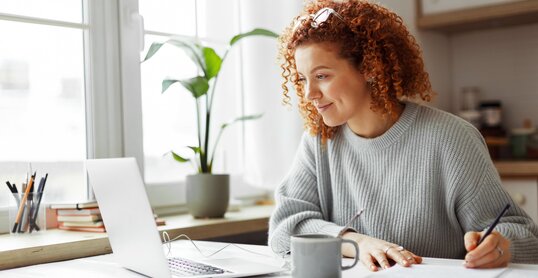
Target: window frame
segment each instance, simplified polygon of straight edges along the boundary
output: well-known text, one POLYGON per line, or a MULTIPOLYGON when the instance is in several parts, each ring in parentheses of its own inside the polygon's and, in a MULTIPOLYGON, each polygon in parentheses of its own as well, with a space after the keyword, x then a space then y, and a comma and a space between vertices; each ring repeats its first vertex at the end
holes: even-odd
MULTIPOLYGON (((120 76, 120 64, 119 21, 118 17, 119 11, 119 2, 103 0, 81 0, 82 6, 83 19, 81 23, 77 23, 50 19, 11 14, 0 13, 0 20, 20 22, 41 25, 81 29, 83 33, 84 53, 84 79, 86 118, 86 153, 88 158, 120 157, 124 155, 122 100, 120 76)), ((0 223, 8 223, 8 211, 7 207, 0 207, 0 223)), ((0 225, 0 233, 9 231, 9 225, 0 225)), ((87 197, 92 198, 91 188, 86 184, 87 197)))
MULTIPOLYGON (((140 172, 143 178, 144 173, 143 133, 141 84, 140 53, 143 49, 145 32, 144 33, 143 18, 139 13, 138 4, 138 0, 119 0, 119 19, 121 63, 120 61, 121 76, 122 106, 123 110, 122 117, 123 130, 124 134, 123 139, 123 152, 121 156, 135 157, 139 166, 140 172)), ((185 203, 184 190, 184 184, 170 183, 154 184, 148 185, 146 182, 146 191, 152 207, 167 207, 168 211, 174 212, 178 211, 179 204, 185 203)))
MULTIPOLYGON (((142 175, 144 171, 141 80, 140 61, 140 53, 143 49, 145 34, 166 35, 153 31, 144 31, 143 20, 139 13, 138 0, 80 0, 82 4, 83 21, 79 23, 25 16, 0 13, 0 19, 45 25, 83 29, 84 57, 84 77, 86 120, 86 148, 87 158, 136 157, 142 175)), ((169 212, 172 206, 176 212, 185 204, 185 186, 184 181, 146 184, 146 189, 152 206, 166 208, 169 212)), ((266 196, 266 191, 251 190, 251 196, 266 196)), ((87 183, 86 188, 88 198, 94 198, 90 187, 87 183)), ((0 219, 7 216, 7 210, 0 209, 0 219)), ((235 0, 232 8, 240 10, 239 1, 235 0)), ((241 62, 242 51, 239 45, 239 58, 241 62)), ((204 41, 216 42, 208 38, 200 38, 204 41)), ((239 64, 238 74, 242 75, 242 68, 239 64)), ((240 18, 235 24, 240 27, 240 18)), ((200 23, 197 19, 197 30, 200 23)))

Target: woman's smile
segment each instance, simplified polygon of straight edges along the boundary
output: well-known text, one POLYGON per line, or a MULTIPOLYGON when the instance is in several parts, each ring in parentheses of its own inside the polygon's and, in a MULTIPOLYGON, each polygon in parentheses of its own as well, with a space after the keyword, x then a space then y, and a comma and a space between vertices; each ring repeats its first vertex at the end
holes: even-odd
POLYGON ((330 108, 333 103, 329 103, 327 104, 322 104, 324 105, 320 104, 316 105, 316 107, 318 111, 318 112, 322 113, 330 108))

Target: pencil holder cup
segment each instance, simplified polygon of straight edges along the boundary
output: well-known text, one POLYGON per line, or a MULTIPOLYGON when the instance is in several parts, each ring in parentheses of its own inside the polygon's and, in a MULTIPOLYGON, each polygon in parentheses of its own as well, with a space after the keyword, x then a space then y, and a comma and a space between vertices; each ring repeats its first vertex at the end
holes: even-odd
POLYGON ((9 213, 10 233, 18 235, 25 234, 30 234, 45 231, 46 229, 46 206, 40 201, 44 194, 40 193, 29 193, 25 198, 24 194, 14 193, 9 206, 9 213))

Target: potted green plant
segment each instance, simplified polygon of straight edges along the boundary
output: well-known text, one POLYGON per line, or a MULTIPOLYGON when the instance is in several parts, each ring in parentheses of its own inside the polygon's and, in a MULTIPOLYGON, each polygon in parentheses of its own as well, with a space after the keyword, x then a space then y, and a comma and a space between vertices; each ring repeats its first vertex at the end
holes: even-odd
POLYGON ((230 122, 221 124, 217 137, 212 141, 210 134, 210 125, 212 118, 211 114, 215 92, 221 66, 230 50, 241 39, 252 36, 278 37, 277 33, 264 29, 255 29, 251 31, 236 35, 230 40, 229 46, 221 58, 213 48, 201 45, 197 41, 186 39, 171 38, 165 42, 154 42, 150 47, 143 62, 154 56, 164 44, 174 45, 184 51, 199 69, 199 75, 191 78, 181 80, 167 78, 162 81, 162 94, 174 83, 179 83, 189 91, 196 100, 197 122, 197 132, 198 144, 194 146, 185 146, 193 151, 195 157, 189 158, 179 155, 175 152, 170 152, 174 159, 181 163, 194 161, 197 168, 197 174, 187 176, 186 182, 187 198, 187 206, 191 214, 197 218, 212 218, 223 217, 229 203, 229 174, 213 174, 213 166, 216 150, 223 131, 233 123, 261 118, 261 115, 243 115, 230 122))

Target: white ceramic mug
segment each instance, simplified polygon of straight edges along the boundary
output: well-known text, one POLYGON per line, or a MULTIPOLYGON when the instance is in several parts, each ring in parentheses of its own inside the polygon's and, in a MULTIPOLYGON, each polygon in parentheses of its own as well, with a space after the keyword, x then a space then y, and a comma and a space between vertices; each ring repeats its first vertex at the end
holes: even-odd
POLYGON ((295 235, 291 237, 292 277, 303 278, 324 278, 341 277, 341 271, 349 269, 353 267, 357 264, 359 251, 357 243, 351 240, 319 234, 304 234, 302 235, 295 235), (342 243, 351 243, 354 247, 356 252, 355 261, 350 266, 342 266, 342 243))

